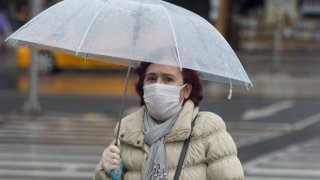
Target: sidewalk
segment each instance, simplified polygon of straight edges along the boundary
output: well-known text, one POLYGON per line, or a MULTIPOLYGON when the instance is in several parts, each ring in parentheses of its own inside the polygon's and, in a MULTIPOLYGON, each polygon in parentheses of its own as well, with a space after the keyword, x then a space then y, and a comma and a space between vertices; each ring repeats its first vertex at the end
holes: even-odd
MULTIPOLYGON (((246 88, 240 87, 233 87, 233 98, 262 98, 266 99, 270 98, 275 99, 320 99, 320 75, 312 76, 294 76, 286 73, 270 74, 263 73, 263 74, 249 75, 254 87, 247 91, 246 88)), ((219 97, 223 98, 228 96, 229 90, 229 85, 223 85, 215 83, 211 83, 207 85, 206 94, 212 97, 219 97)))
MULTIPOLYGON (((290 52, 281 55, 277 71, 273 68, 273 56, 272 52, 236 52, 254 86, 249 92, 246 88, 233 86, 233 98, 270 98, 275 99, 279 98, 286 99, 320 99, 320 53, 312 53, 290 52)), ((105 95, 105 93, 110 91, 110 95, 119 96, 121 95, 124 77, 119 75, 108 81, 105 77, 94 76, 94 78, 79 74, 79 78, 75 81, 65 83, 70 75, 66 75, 67 77, 59 77, 59 75, 55 75, 53 81, 51 77, 41 77, 44 79, 45 83, 40 84, 39 93, 52 94, 55 89, 60 89, 60 94, 68 92, 64 89, 73 90, 70 86, 74 86, 77 81, 83 81, 85 85, 90 82, 92 85, 97 85, 89 88, 84 86, 77 88, 77 92, 82 89, 81 95, 90 95, 93 93, 97 93, 101 95, 105 95), (95 81, 102 81, 106 88, 101 88, 101 83, 92 84, 95 81), (110 88, 114 88, 112 94, 110 88), (112 84, 112 86, 107 86, 108 84, 112 84)), ((23 78, 15 76, 4 77, 7 73, 15 74, 14 69, 14 56, 6 55, 7 58, 3 60, 4 66, 0 66, 0 93, 4 86, 10 86, 12 92, 13 85, 12 81, 21 82, 19 85, 23 92, 27 91, 27 84, 28 78, 25 74, 23 78)), ((204 82, 205 96, 216 98, 227 98, 229 91, 229 84, 224 84, 208 82, 204 82)), ((135 94, 133 86, 134 80, 132 80, 129 90, 129 95, 135 96, 135 94)))
MULTIPOLYGON (((294 52, 282 54, 279 64, 278 70, 274 70, 272 60, 273 56, 272 53, 256 53, 238 52, 238 56, 252 82, 254 87, 247 91, 246 88, 238 87, 233 87, 233 98, 267 98, 278 99, 276 98, 285 99, 320 99, 320 53, 309 53, 305 54, 294 52)), ((209 83, 205 93, 212 97, 227 97, 229 92, 229 85, 223 85, 216 83, 209 83)))

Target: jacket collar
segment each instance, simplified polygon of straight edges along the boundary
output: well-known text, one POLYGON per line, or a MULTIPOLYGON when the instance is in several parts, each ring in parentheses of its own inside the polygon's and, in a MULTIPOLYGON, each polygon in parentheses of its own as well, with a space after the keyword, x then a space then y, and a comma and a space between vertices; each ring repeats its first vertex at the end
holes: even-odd
MULTIPOLYGON (((143 122, 144 114, 146 109, 144 105, 137 111, 124 118, 120 130, 120 140, 128 144, 138 147, 142 147, 144 143, 143 142, 144 137, 143 130, 143 122)), ((186 139, 190 136, 191 130, 191 123, 198 113, 199 108, 194 106, 193 102, 189 99, 184 105, 177 120, 169 133, 165 138, 166 143, 167 142, 182 141, 186 139)))
POLYGON ((198 107, 194 107, 193 101, 189 100, 184 105, 177 120, 173 126, 171 130, 167 136, 165 137, 165 141, 168 142, 178 141, 182 141, 186 139, 190 136, 191 130, 191 123, 194 119, 198 113, 199 109, 198 107))

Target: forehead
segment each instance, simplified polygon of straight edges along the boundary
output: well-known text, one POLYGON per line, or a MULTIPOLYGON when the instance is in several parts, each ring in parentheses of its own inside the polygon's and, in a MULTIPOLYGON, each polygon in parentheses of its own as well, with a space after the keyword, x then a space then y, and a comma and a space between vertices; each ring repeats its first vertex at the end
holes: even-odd
POLYGON ((153 73, 160 74, 158 73, 163 74, 170 74, 178 76, 178 75, 182 75, 178 67, 171 66, 167 65, 157 64, 152 64, 147 68, 146 73, 146 74, 153 73))

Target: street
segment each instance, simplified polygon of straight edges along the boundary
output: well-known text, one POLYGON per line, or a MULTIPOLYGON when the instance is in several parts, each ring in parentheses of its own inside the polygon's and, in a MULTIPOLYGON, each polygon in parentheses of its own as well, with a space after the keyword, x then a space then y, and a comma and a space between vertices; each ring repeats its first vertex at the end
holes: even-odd
POLYGON ((14 117, 10 117, 13 119, 8 119, 1 117, 2 121, 4 118, 8 122, 1 125, 0 159, 0 180, 9 179, 67 179, 91 179, 96 165, 105 146, 110 142, 113 137, 111 129, 114 127, 115 123, 106 121, 76 118, 49 118, 29 119, 14 117))
POLYGON ((246 175, 246 179, 253 180, 272 180, 304 180, 319 179, 320 175, 319 171, 320 165, 320 155, 319 157, 320 149, 320 138, 316 137, 298 144, 292 145, 286 148, 273 152, 249 162, 244 164, 244 167, 246 175))
MULTIPOLYGON (((26 90, 22 87, 12 91, 2 91, 0 98, 0 174, 1 180, 18 179, 90 179, 93 175, 94 169, 104 149, 114 138, 113 131, 119 112, 121 91, 116 94, 111 93, 117 91, 107 89, 99 94, 98 90, 89 93, 81 88, 71 88, 67 84, 68 92, 63 93, 64 86, 59 89, 51 88, 43 88, 44 86, 51 87, 65 76, 75 83, 78 78, 72 78, 67 72, 67 75, 60 75, 48 81, 48 76, 40 81, 40 102, 44 113, 38 116, 26 116, 20 111, 26 99, 26 90)), ((319 179, 320 175, 316 169, 320 167, 319 154, 319 142, 320 116, 319 111, 320 101, 307 99, 275 99, 235 98, 229 101, 224 98, 209 97, 203 100, 200 106, 201 110, 214 112, 222 117, 226 122, 228 130, 237 144, 239 157, 242 162, 247 179, 273 179, 319 179)), ((138 98, 134 95, 134 91, 129 90, 124 113, 127 114, 139 108, 138 98)), ((108 87, 108 83, 118 81, 108 78, 97 78, 96 74, 86 73, 87 78, 96 79, 90 83, 94 87, 100 84, 101 88, 108 87)), ((210 84, 205 84, 205 92, 210 92, 210 84)))

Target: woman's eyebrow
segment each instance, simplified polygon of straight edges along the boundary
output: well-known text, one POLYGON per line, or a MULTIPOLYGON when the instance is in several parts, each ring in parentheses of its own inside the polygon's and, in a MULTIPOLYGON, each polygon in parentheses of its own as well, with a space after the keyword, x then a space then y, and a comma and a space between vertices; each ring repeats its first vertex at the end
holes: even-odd
POLYGON ((161 76, 168 77, 175 78, 175 75, 172 74, 162 73, 161 76))
POLYGON ((156 76, 156 73, 150 72, 151 73, 147 73, 146 76, 156 76))

